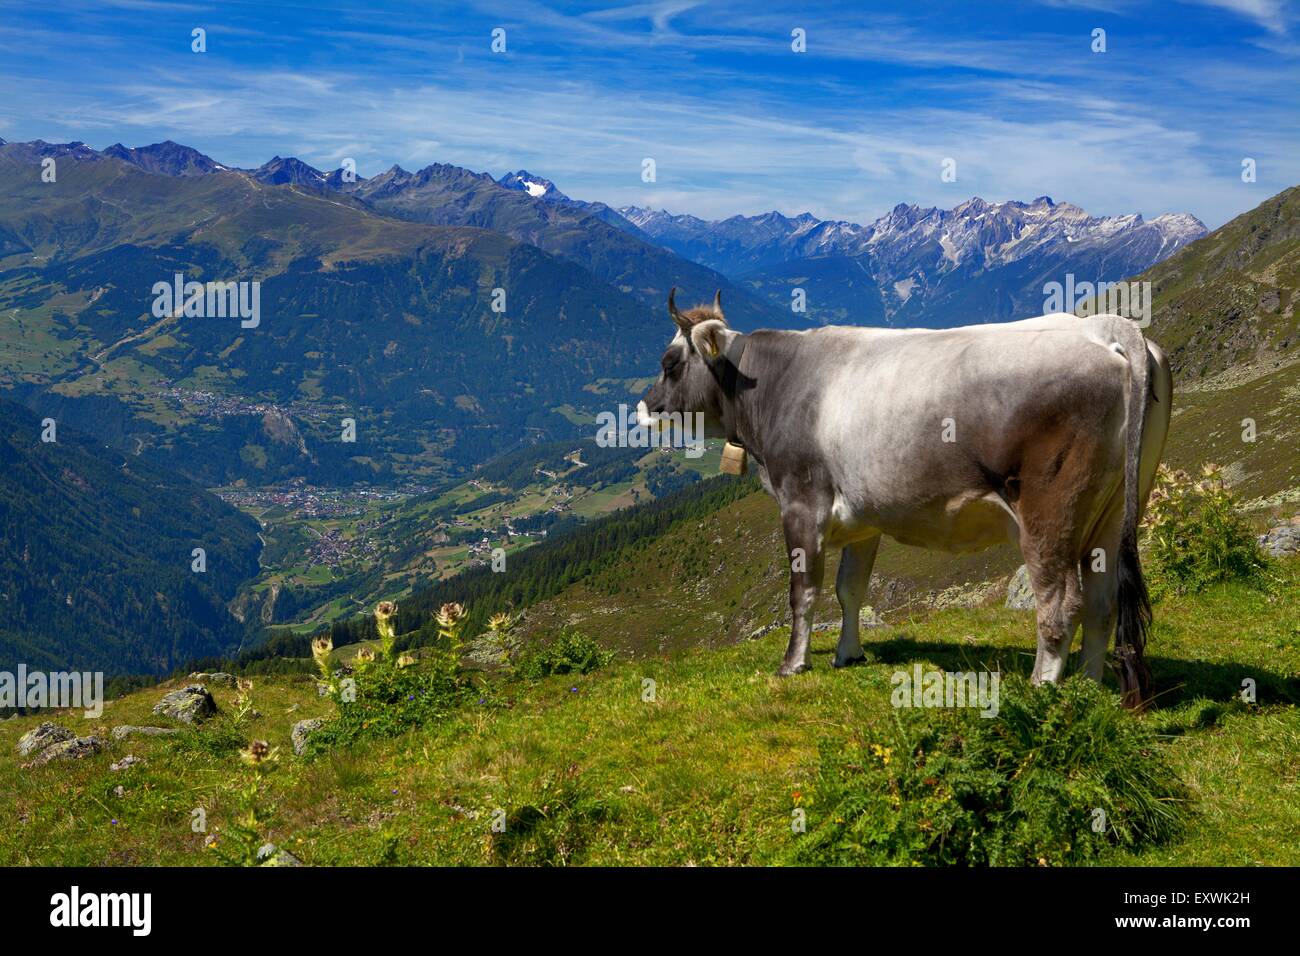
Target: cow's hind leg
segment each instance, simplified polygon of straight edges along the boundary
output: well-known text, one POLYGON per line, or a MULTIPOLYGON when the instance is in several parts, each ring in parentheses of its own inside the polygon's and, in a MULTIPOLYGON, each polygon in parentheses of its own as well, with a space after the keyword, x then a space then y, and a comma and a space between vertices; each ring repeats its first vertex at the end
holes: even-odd
POLYGON ((1074 632, 1080 621, 1083 605, 1079 558, 1082 548, 1083 534, 1078 531, 1075 517, 1068 508, 1063 508, 1058 494, 1045 494, 1040 487, 1038 494, 1023 493, 1019 505, 1021 533, 1020 544, 1036 600, 1037 628, 1037 651, 1032 676, 1033 683, 1056 682, 1062 678, 1067 664, 1074 632))
POLYGON ((1118 590, 1117 566, 1122 527, 1122 499, 1117 499, 1117 506, 1111 511, 1086 547, 1081 566, 1083 596, 1082 643, 1079 667, 1081 672, 1098 682, 1102 681, 1107 650, 1116 625, 1118 590))
POLYGON ((842 609, 842 627, 833 666, 844 667, 863 659, 859 630, 859 615, 864 602, 881 535, 875 534, 871 538, 844 545, 836 581, 836 594, 842 609))
POLYGON ((1083 608, 1083 598, 1077 560, 1065 568, 1055 559, 1035 567, 1035 562, 1027 557, 1027 564, 1037 603, 1037 651, 1032 677, 1032 683, 1057 682, 1063 676, 1067 663, 1074 632, 1078 626, 1083 608))
POLYGON ((823 581, 824 571, 824 554, 823 539, 825 515, 818 509, 802 504, 783 509, 783 527, 791 564, 790 586, 791 628, 790 641, 783 661, 777 672, 778 676, 790 676, 810 669, 811 620, 814 603, 823 581))

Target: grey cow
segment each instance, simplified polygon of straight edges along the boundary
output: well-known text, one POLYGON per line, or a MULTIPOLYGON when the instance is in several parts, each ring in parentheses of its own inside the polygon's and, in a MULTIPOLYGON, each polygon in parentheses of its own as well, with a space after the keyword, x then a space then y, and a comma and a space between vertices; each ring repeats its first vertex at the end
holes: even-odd
POLYGON ((862 658, 858 619, 882 533, 906 544, 955 552, 975 551, 1010 539, 1022 550, 1037 602, 1036 682, 1059 680, 1064 671, 1075 629, 1083 623, 1081 670, 1099 681, 1113 631, 1125 704, 1140 709, 1152 694, 1144 647, 1151 610, 1138 558, 1136 529, 1163 450, 1171 410, 1172 378, 1164 354, 1129 320, 1112 314, 1084 318, 1062 313, 1014 322, 933 331, 838 327, 742 334, 728 327, 719 302, 681 312, 669 294, 668 309, 677 331, 662 358, 660 375, 637 408, 642 424, 662 423, 670 413, 703 413, 707 433, 743 446, 779 507, 790 561, 791 638, 778 674, 786 677, 810 668, 811 610, 823 578, 826 549, 843 548, 836 589, 844 617, 834 664, 842 667, 862 658))

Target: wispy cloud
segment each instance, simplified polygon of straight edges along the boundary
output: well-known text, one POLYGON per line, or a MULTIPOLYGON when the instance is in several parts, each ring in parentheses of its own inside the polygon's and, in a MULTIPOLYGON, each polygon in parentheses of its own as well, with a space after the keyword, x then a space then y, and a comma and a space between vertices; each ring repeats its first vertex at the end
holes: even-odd
POLYGON ((1284 0, 1193 0, 1193 2, 1231 12, 1252 21, 1269 32, 1276 34, 1285 34, 1288 29, 1288 8, 1284 0))
POLYGON ((352 157, 366 176, 398 163, 409 168, 441 160, 495 173, 527 167, 579 198, 650 205, 712 217, 771 209, 863 220, 901 201, 950 206, 976 193, 992 200, 1051 194, 1099 213, 1191 211, 1213 226, 1300 179, 1300 137, 1292 118, 1300 61, 1287 47, 1286 10, 1265 0, 1186 3, 1178 16, 1138 0, 882 12, 851 5, 810 8, 668 0, 597 10, 526 0, 481 0, 468 10, 378 0, 372 7, 334 7, 326 18, 308 4, 159 4, 157 11, 71 0, 71 7, 36 16, 17 12, 0 25, 0 80, 25 95, 0 102, 5 138, 85 139, 95 145, 177 139, 205 150, 226 163, 252 167, 279 153, 327 167, 352 157), (198 24, 209 31, 209 53, 189 53, 189 31, 198 24), (1243 185, 1238 174, 1244 156, 1257 160, 1260 182, 1243 185), (491 53, 491 30, 507 29, 507 52, 491 53), (1093 28, 1107 29, 1107 53, 1091 52, 1093 28), (955 184, 939 177, 945 157, 958 163, 955 184), (790 49, 794 28, 806 31, 807 53, 790 49), (657 181, 641 181, 643 159, 656 160, 657 181))

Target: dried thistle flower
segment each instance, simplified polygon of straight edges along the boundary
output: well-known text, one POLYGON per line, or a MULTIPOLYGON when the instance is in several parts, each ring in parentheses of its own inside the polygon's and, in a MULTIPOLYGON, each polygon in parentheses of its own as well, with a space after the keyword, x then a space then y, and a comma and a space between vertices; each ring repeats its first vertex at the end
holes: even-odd
POLYGON ((241 754, 241 758, 244 762, 255 765, 273 757, 273 751, 266 740, 253 740, 241 754))
POLYGON ((459 623, 463 618, 465 614, 464 608, 460 603, 454 602, 442 604, 436 617, 438 623, 441 627, 448 628, 452 627, 459 623))

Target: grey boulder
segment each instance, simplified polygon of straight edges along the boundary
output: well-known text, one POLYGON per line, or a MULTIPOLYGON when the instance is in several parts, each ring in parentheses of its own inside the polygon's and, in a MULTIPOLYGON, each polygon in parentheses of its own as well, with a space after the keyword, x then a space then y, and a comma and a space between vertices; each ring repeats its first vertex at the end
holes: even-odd
POLYGON ((76 739, 76 734, 70 730, 54 723, 46 721, 22 736, 17 745, 17 751, 20 756, 27 757, 60 742, 76 739))
POLYGON ((1258 541, 1261 548, 1272 557, 1282 557, 1300 553, 1300 526, 1290 525, 1284 525, 1271 529, 1259 537, 1258 541))
POLYGON ((167 694, 153 707, 153 714, 169 717, 185 723, 194 723, 204 720, 216 712, 216 704, 206 687, 200 684, 193 684, 167 694))
POLYGON ((232 674, 224 672, 194 672, 189 675, 188 680, 201 684, 213 684, 223 686, 236 686, 236 678, 232 674))
POLYGON ((40 766, 56 760, 72 760, 99 753, 103 748, 104 742, 101 738, 93 736, 86 737, 75 737, 55 743, 41 750, 31 762, 29 766, 40 766))
POLYGON ((112 728, 111 735, 115 740, 121 740, 133 735, 154 736, 170 735, 180 733, 181 729, 149 726, 118 725, 112 728))
POLYGON ((292 728, 291 737, 295 754, 300 756, 305 753, 311 733, 320 728, 324 722, 320 717, 298 721, 292 728))
POLYGON ((1013 576, 1008 586, 1007 598, 1005 604, 1006 608, 1021 610, 1032 610, 1036 608, 1036 601, 1033 589, 1030 582, 1026 565, 1021 565, 1013 576))

